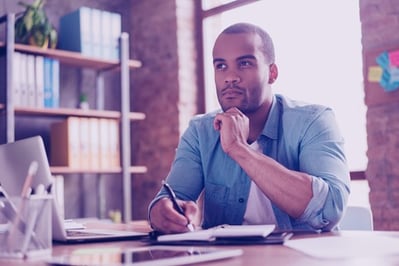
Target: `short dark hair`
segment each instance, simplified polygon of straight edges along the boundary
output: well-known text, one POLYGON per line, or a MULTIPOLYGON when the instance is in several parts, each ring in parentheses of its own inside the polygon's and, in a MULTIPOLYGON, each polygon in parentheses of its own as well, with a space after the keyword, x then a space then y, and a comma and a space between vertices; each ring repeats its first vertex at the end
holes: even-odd
POLYGON ((275 57, 274 46, 273 41, 269 34, 263 29, 258 26, 248 23, 237 23, 228 27, 222 31, 222 34, 229 34, 250 33, 254 33, 258 35, 261 39, 262 41, 262 48, 261 48, 265 58, 269 60, 269 63, 275 63, 275 57))

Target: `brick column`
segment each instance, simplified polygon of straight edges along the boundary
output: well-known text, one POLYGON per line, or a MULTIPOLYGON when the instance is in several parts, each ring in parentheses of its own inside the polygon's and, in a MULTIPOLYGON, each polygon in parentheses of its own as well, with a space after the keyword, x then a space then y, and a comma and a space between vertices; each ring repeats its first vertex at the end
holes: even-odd
POLYGON ((396 33, 399 26, 399 21, 397 18, 399 14, 399 2, 387 0, 360 0, 360 16, 362 27, 362 37, 364 72, 364 78, 365 102, 368 108, 367 115, 367 120, 368 164, 366 172, 366 177, 369 182, 370 188, 370 202, 374 218, 374 224, 375 230, 399 230, 399 110, 399 90, 391 92, 386 91, 377 83, 368 80, 368 71, 370 66, 377 65, 375 59, 382 51, 399 50, 399 35, 396 33))

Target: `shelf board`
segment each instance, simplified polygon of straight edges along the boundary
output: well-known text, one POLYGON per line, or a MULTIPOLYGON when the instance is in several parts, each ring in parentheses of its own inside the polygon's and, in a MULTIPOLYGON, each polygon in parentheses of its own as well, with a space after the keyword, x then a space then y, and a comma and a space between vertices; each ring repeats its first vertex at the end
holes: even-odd
MULTIPOLYGON (((22 107, 16 107, 14 112, 18 115, 35 116, 51 116, 66 117, 70 116, 89 117, 107 118, 116 119, 121 119, 121 112, 117 111, 101 110, 88 110, 68 108, 44 108, 22 107)), ((145 114, 138 112, 129 112, 129 120, 145 120, 145 114)))
MULTIPOLYGON (((52 166, 51 165, 50 170, 52 174, 119 174, 123 171, 121 167, 110 168, 104 169, 79 169, 61 166, 52 166)), ((147 167, 143 166, 131 166, 128 171, 132 174, 139 174, 146 173, 147 171, 147 167)))
MULTIPOLYGON (((115 68, 116 69, 120 66, 120 62, 117 60, 109 60, 90 57, 82 55, 81 53, 63 50, 58 49, 42 48, 29 45, 15 44, 15 51, 35 54, 49 57, 57 59, 64 64, 85 68, 88 68, 98 70, 106 70, 115 68)), ((129 60, 129 68, 140 68, 143 64, 137 60, 129 60)), ((5 47, 5 43, 1 41, 0 47, 5 47)))

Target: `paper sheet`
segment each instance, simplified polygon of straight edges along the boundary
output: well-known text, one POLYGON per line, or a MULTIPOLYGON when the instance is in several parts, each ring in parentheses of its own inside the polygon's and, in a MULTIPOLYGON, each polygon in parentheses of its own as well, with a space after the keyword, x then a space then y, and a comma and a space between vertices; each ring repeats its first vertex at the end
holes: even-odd
POLYGON ((295 249, 308 255, 320 258, 338 259, 339 258, 364 257, 370 257, 392 255, 399 255, 399 238, 384 236, 355 235, 353 236, 326 236, 302 239, 295 239, 289 240, 284 243, 285 246, 295 249))

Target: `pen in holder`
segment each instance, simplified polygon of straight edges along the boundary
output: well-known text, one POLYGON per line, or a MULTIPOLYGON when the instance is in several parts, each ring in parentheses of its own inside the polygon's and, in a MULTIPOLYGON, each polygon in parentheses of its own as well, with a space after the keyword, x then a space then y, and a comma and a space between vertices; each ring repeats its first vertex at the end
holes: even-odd
POLYGON ((29 197, 22 197, 11 200, 4 197, 0 199, 0 221, 2 221, 0 232, 1 247, 0 248, 0 257, 21 258, 26 258, 42 256, 50 256, 52 247, 52 233, 51 202, 53 199, 52 195, 43 194, 45 195, 32 195, 29 197))

